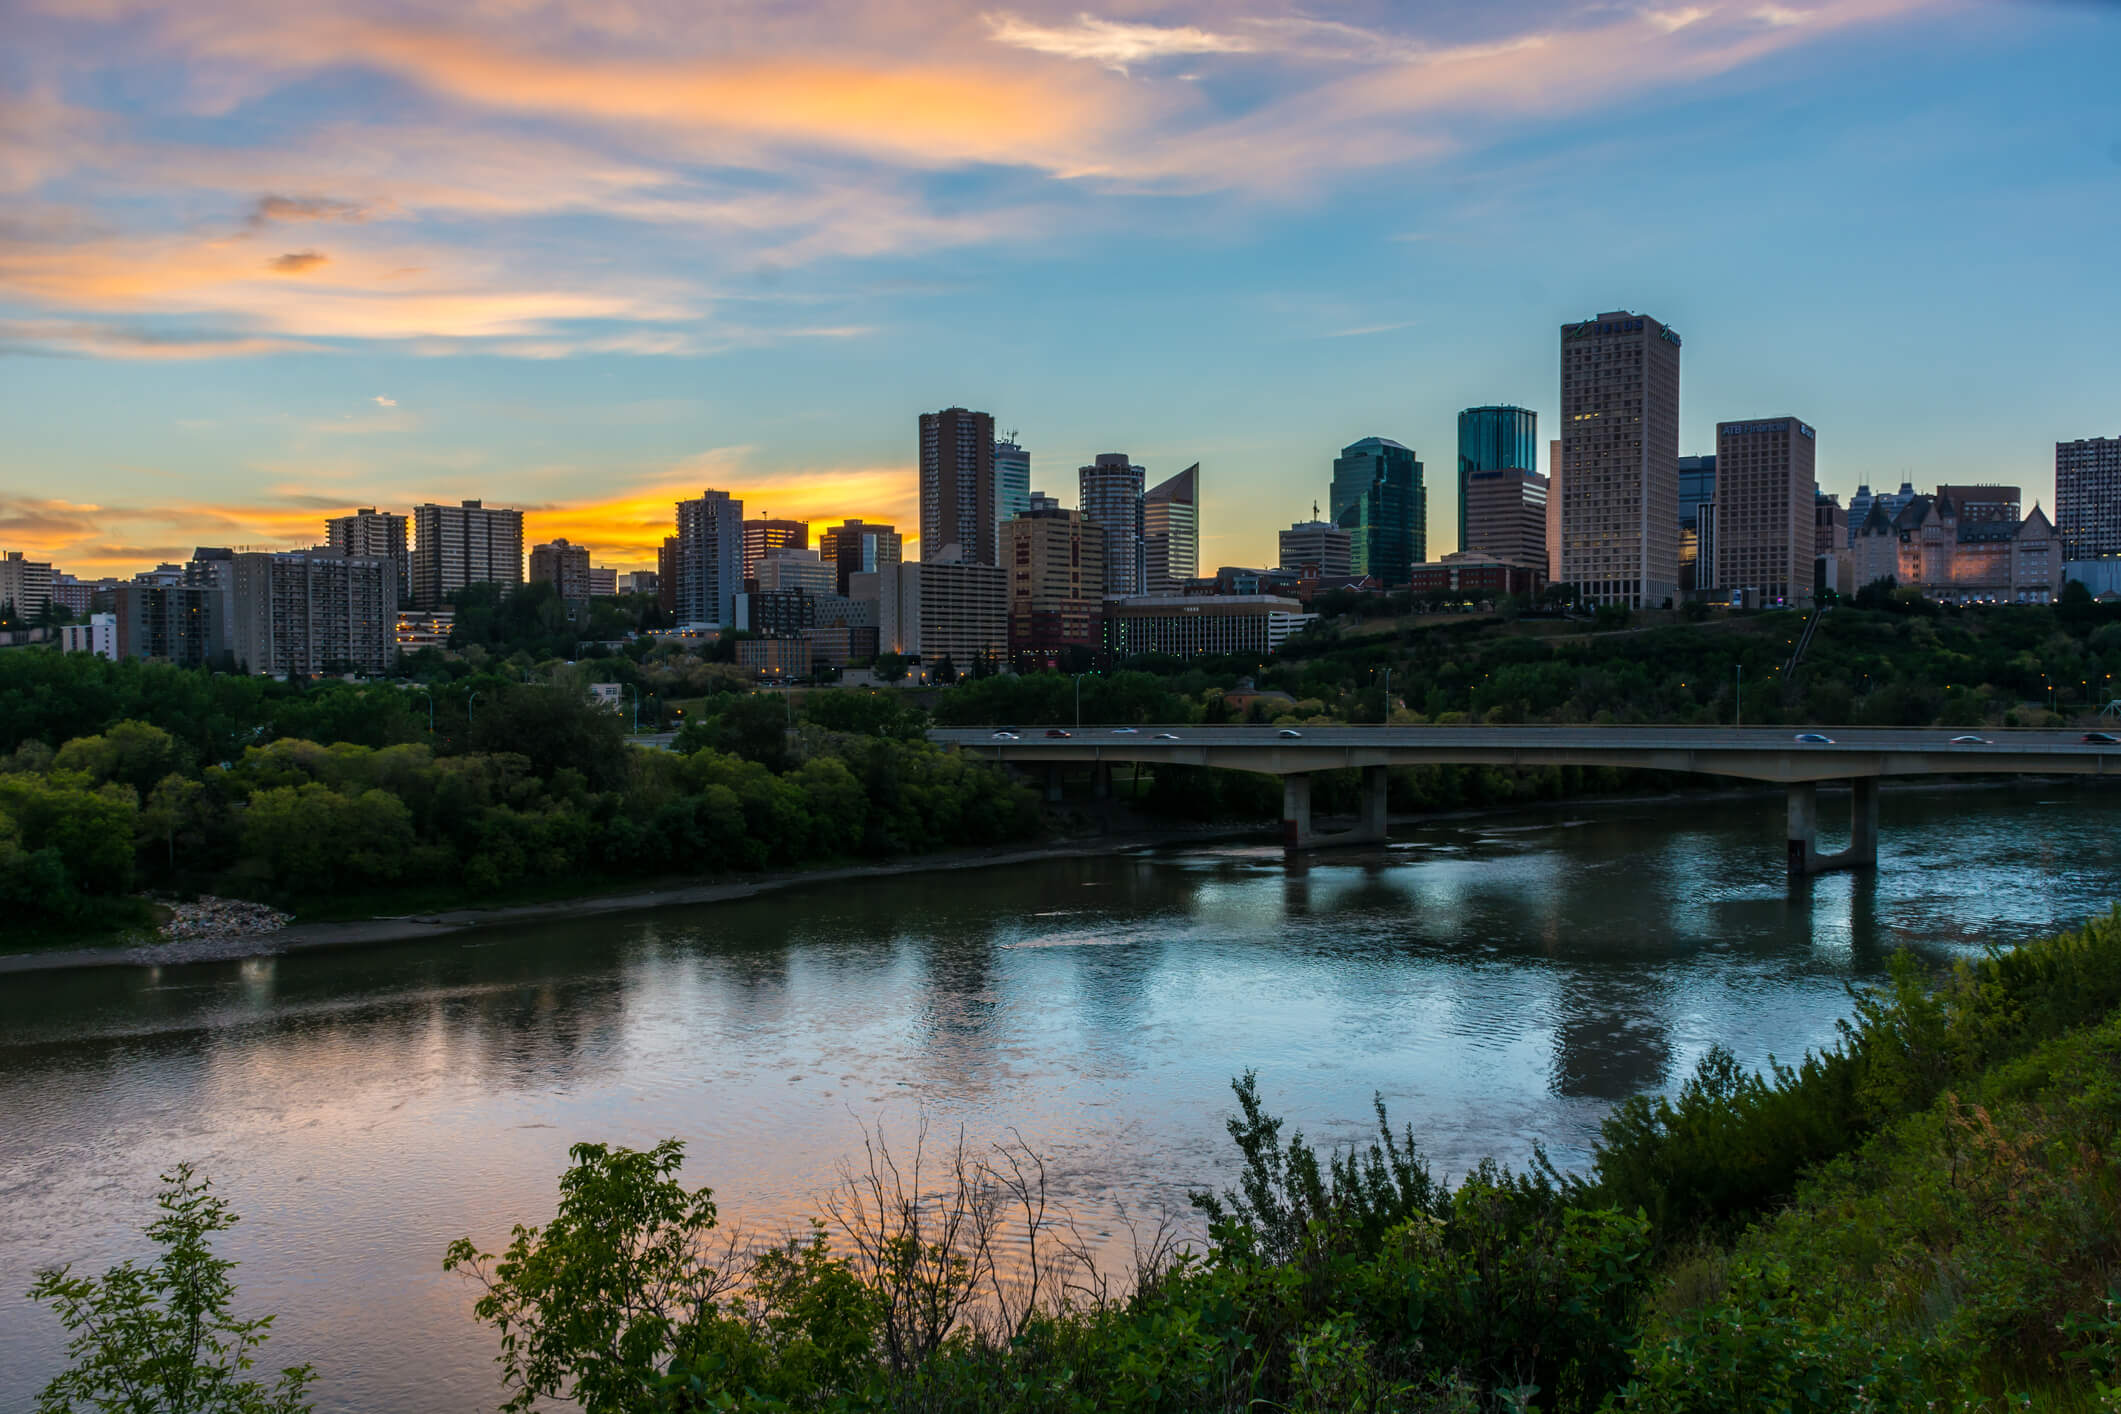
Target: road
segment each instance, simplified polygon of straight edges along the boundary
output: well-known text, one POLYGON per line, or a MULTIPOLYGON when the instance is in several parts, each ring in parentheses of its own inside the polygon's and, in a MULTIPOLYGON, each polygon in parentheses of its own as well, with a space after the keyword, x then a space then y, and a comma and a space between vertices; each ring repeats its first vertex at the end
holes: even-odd
POLYGON ((1043 727, 1009 728, 1017 740, 998 739, 996 727, 931 730, 930 741, 973 751, 987 759, 1020 764, 1145 762, 1213 766, 1283 776, 1374 765, 1473 764, 1528 767, 1571 765, 1628 767, 1781 782, 1963 774, 2121 774, 2121 744, 2086 744, 2082 729, 1957 731, 1946 728, 1821 728, 1826 741, 1802 742, 1806 727, 1326 726, 1299 728, 1295 737, 1271 726, 1144 726, 1129 733, 1109 727, 1066 728, 1062 737, 1043 727), (1954 744, 1959 735, 1980 735, 1983 744, 1954 744))

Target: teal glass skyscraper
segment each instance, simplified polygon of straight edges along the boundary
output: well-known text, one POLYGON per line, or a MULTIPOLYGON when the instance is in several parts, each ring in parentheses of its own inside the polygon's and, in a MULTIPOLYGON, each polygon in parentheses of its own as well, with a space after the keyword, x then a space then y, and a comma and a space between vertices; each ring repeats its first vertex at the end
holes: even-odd
POLYGON ((1458 416, 1458 550, 1467 550, 1468 526, 1467 508, 1470 477, 1477 472, 1511 470, 1538 472, 1538 446, 1536 412, 1512 404, 1464 409, 1458 416))
POLYGON ((1412 567, 1426 559, 1426 499, 1422 464, 1411 449, 1391 439, 1368 437, 1347 446, 1336 460, 1329 496, 1333 523, 1351 534, 1351 572, 1373 577, 1386 587, 1410 584, 1412 567))

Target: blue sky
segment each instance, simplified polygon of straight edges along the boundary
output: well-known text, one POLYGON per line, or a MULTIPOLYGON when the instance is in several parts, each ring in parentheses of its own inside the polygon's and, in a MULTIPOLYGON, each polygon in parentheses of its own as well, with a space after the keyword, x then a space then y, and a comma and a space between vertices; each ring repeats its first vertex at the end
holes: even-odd
POLYGON ((1124 449, 1158 476, 1204 463, 1204 565, 1271 560, 1274 534, 1322 496, 1336 448, 1372 432, 1408 442, 1428 464, 1430 553, 1453 549, 1456 409, 1520 401, 1552 436, 1558 324, 1616 307, 1656 314, 1685 336, 1682 451, 1711 450, 1716 420, 1794 412, 1819 427, 1822 486, 2008 480, 2051 508, 2054 440, 2121 433, 2121 5, 1878 1, 1316 6, 596 3, 556 0, 277 5, 261 0, 0 0, 0 184, 0 547, 32 549, 79 573, 131 570, 202 543, 307 544, 334 509, 473 496, 531 508, 530 534, 591 542, 601 563, 649 564, 674 494, 717 485, 776 515, 894 517, 911 530, 916 413, 962 402, 1020 430, 1039 486, 1072 502, 1076 465, 1124 449))

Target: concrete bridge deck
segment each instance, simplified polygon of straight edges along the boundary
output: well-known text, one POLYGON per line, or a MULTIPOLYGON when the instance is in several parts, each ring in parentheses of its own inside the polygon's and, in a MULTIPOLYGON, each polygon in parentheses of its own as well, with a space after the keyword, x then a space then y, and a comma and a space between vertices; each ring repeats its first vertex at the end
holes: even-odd
POLYGON ((2083 730, 1900 728, 1497 726, 1356 726, 1278 727, 1147 725, 1127 730, 1108 726, 955 728, 931 731, 930 740, 1013 766, 1088 766, 1100 780, 1113 763, 1175 764, 1250 771, 1284 778, 1284 840, 1290 849, 1383 837, 1386 767, 1415 765, 1598 766, 1726 776, 1790 786, 1790 873, 1799 875, 1875 864, 1877 783, 1880 778, 1978 774, 2121 775, 2121 743, 2085 742, 2083 730), (1310 827, 1310 777, 1319 771, 1357 769, 1364 772, 1362 825, 1340 836, 1320 837, 1310 827), (1817 850, 1816 785, 1845 779, 1856 788, 1850 848, 1835 856, 1817 850))

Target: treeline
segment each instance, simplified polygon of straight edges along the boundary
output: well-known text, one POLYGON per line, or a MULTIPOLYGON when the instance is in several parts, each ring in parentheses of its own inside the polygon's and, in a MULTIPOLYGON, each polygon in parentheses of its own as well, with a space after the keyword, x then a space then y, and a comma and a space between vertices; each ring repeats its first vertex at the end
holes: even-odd
POLYGON ((0 670, 0 902, 33 923, 91 929, 139 920, 139 890, 205 891, 340 911, 389 890, 471 899, 511 890, 585 888, 616 879, 774 867, 1027 838, 1042 827, 1033 794, 991 768, 919 741, 919 714, 867 694, 816 692, 793 723, 779 699, 730 692, 708 697, 674 753, 629 745, 623 715, 593 702, 566 674, 538 684, 488 677, 457 691, 340 684, 321 690, 74 655, 11 655, 0 670), (448 704, 430 732, 429 694, 448 704), (99 727, 73 733, 55 724, 68 719, 99 727))
MULTIPOLYGON (((1838 1045, 1797 1065, 1751 1076, 1715 1049, 1676 1097, 1628 1101, 1607 1120, 1587 1175, 1483 1164, 1454 1183, 1438 1178, 1378 1104, 1378 1138, 1351 1151, 1322 1154, 1271 1116, 1251 1074, 1236 1082, 1236 1187, 1193 1195, 1206 1238, 1196 1249, 1153 1240, 1115 1281, 1052 1203, 1038 1157, 1014 1142, 986 1152, 892 1153, 876 1135, 807 1235, 753 1251, 721 1245, 711 1192, 682 1184, 679 1140, 646 1151, 578 1144, 548 1224, 519 1227, 498 1255, 459 1240, 443 1261, 477 1283, 476 1317, 501 1334, 502 1409, 565 1397, 592 1414, 708 1410, 771 1414, 1173 1414, 1656 1411, 1660 1414, 2026 1409, 2091 1414, 2121 1402, 2121 1198, 2121 912, 2076 932, 1925 977, 1903 954, 1887 991, 1861 1000, 1838 1045)), ((53 1390, 80 1395, 93 1371, 138 1360, 176 1326, 153 1301, 131 1304, 126 1322, 81 1320, 140 1290, 136 1268, 102 1282, 46 1271, 34 1291, 82 1331, 53 1390)), ((164 1194, 164 1234, 199 1247, 233 1217, 183 1169, 164 1194)), ((303 1411, 311 1372, 294 1366, 271 1390, 254 1382, 242 1407, 303 1411)))

